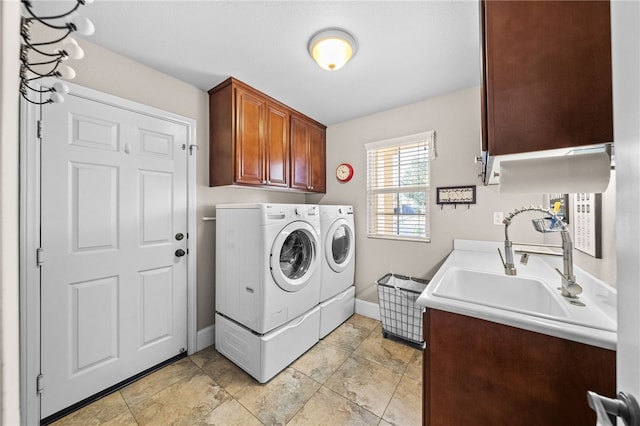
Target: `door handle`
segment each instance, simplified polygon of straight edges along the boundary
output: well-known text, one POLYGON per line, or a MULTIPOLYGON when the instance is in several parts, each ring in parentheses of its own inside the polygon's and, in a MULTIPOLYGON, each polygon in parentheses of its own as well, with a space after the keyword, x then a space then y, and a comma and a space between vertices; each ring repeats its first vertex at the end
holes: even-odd
POLYGON ((592 391, 587 391, 587 397, 589 405, 597 414, 597 421, 596 426, 613 426, 616 422, 616 417, 620 417, 626 426, 640 426, 640 407, 635 398, 631 395, 623 392, 619 392, 616 399, 604 397, 592 391))
POLYGON ((175 251, 175 256, 177 257, 181 257, 185 255, 186 253, 183 249, 179 249, 175 251))

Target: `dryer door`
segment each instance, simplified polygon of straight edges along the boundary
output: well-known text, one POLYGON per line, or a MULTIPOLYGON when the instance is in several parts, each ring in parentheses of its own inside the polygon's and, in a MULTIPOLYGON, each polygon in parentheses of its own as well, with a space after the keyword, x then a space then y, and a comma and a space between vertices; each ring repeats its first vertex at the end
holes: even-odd
POLYGON ((325 244, 325 255, 328 263, 332 270, 339 273, 345 270, 352 260, 355 252, 355 243, 354 232, 352 224, 343 218, 340 218, 332 223, 327 233, 325 244))
POLYGON ((316 230, 307 222, 297 221, 289 224, 279 233, 274 242, 270 256, 270 267, 273 279, 279 287, 286 291, 293 292, 303 289, 309 282, 317 267, 318 261, 317 249, 318 245, 318 238, 316 230))

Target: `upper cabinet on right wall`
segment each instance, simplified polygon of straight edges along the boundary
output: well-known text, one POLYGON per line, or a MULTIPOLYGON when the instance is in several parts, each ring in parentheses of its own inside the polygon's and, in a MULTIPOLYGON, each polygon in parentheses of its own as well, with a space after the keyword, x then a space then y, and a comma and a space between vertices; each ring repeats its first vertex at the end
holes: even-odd
POLYGON ((481 7, 483 78, 482 94, 483 150, 487 156, 493 156, 613 142, 610 1, 482 1, 481 7))

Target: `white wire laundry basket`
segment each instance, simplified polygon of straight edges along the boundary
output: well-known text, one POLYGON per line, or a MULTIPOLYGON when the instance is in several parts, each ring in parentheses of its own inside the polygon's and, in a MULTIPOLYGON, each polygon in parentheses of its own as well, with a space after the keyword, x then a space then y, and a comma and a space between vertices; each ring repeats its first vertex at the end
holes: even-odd
POLYGON ((429 281, 397 274, 389 273, 377 280, 380 312, 382 323, 382 333, 385 338, 391 336, 404 341, 415 347, 424 348, 425 344, 422 331, 422 315, 425 309, 416 303, 417 299, 427 286, 429 281))

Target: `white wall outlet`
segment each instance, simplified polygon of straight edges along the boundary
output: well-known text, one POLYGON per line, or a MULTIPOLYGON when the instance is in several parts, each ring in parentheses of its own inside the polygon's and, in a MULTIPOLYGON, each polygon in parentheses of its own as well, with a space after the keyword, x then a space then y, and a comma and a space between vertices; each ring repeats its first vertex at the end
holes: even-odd
POLYGON ((493 224, 496 225, 503 225, 504 215, 504 213, 502 212, 493 212, 493 224))

